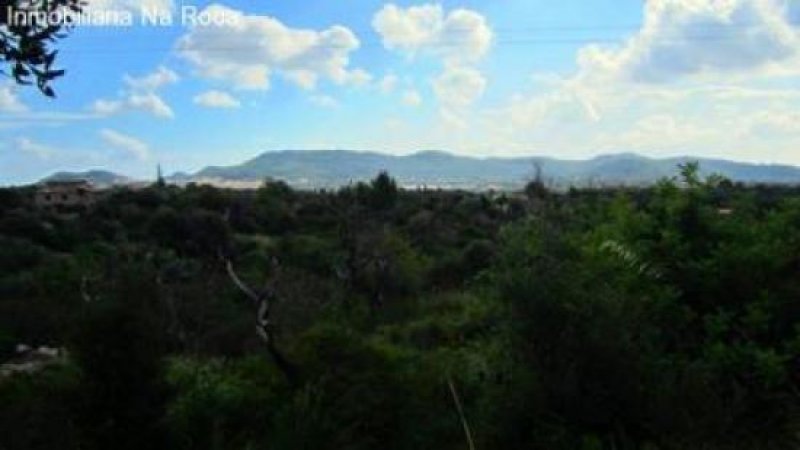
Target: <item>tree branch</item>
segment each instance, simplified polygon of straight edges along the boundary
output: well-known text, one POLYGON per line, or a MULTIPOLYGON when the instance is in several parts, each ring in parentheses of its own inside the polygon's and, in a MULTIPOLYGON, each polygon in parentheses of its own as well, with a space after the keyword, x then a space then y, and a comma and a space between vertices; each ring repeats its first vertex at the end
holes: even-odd
MULTIPOLYGON (((272 282, 268 280, 265 284, 264 288, 258 293, 249 287, 237 274, 231 261, 228 258, 225 262, 227 272, 233 283, 241 291, 250 299, 257 308, 256 319, 256 332, 265 344, 268 352, 272 360, 278 368, 284 375, 291 386, 296 387, 298 378, 296 369, 294 365, 290 363, 277 346, 275 340, 274 326, 271 322, 271 308, 277 295, 272 282)), ((273 260, 273 267, 277 267, 277 262, 273 260)))

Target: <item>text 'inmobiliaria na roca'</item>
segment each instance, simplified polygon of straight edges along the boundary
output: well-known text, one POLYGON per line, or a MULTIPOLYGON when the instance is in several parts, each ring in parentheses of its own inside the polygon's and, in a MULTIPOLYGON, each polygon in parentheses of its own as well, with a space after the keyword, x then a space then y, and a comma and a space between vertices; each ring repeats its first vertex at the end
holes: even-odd
POLYGON ((73 11, 67 8, 60 8, 50 11, 23 9, 9 6, 5 12, 7 25, 20 27, 37 26, 83 26, 106 27, 130 27, 136 25, 162 27, 170 27, 175 25, 188 26, 229 26, 234 25, 241 19, 242 15, 220 8, 209 8, 203 9, 190 5, 184 5, 174 11, 161 8, 153 8, 143 7, 136 11, 124 9, 101 9, 86 7, 79 11, 73 11))

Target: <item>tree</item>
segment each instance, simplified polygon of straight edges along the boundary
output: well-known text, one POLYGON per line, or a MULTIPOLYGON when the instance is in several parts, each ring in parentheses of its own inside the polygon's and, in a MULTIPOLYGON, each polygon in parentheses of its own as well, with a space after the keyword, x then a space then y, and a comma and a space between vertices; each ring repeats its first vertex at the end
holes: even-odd
POLYGON ((286 182, 278 181, 266 180, 262 186, 257 190, 254 206, 260 225, 264 227, 266 232, 277 234, 283 234, 293 226, 295 217, 293 205, 296 199, 295 194, 286 182))
POLYGON ((528 182, 525 187, 525 192, 530 200, 545 198, 548 194, 548 189, 545 183, 543 175, 543 167, 541 162, 537 161, 533 164, 534 170, 534 178, 528 182))
POLYGON ((52 43, 65 37, 64 30, 69 27, 69 23, 52 23, 46 18, 57 13, 80 13, 83 5, 82 0, 0 0, 0 59, 9 66, 11 70, 1 72, 13 78, 18 84, 27 85, 35 84, 45 96, 54 97, 55 93, 49 83, 65 74, 65 70, 53 69, 58 51, 51 48, 52 43), (23 16, 28 20, 19 20, 23 16))
POLYGON ((78 321, 70 348, 81 374, 76 418, 84 430, 85 448, 116 448, 120 449, 161 448, 165 438, 159 424, 168 395, 163 379, 163 358, 168 350, 168 342, 160 319, 163 315, 160 292, 151 268, 135 263, 125 265, 107 275, 98 286, 78 321))
POLYGON ((383 171, 370 183, 371 193, 370 197, 372 206, 378 209, 389 209, 395 205, 398 195, 398 188, 395 180, 385 171, 383 171))

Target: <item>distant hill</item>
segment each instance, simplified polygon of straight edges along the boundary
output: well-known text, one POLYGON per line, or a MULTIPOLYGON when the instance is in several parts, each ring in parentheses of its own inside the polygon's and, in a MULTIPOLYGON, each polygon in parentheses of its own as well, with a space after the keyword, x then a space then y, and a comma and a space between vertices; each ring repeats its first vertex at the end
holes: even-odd
POLYGON ((113 172, 101 170, 92 170, 83 172, 57 172, 40 181, 42 182, 86 180, 98 187, 106 187, 129 184, 133 182, 133 180, 125 176, 117 174, 113 172))
POLYGON ((533 177, 537 164, 547 181, 557 186, 616 185, 645 185, 676 174, 678 165, 690 161, 699 161, 704 174, 718 173, 736 181, 752 183, 800 184, 800 167, 750 164, 723 160, 686 157, 655 159, 629 153, 606 155, 587 160, 564 160, 540 157, 508 158, 476 158, 459 156, 439 151, 426 151, 406 156, 395 156, 376 153, 341 150, 302 151, 304 150, 267 152, 239 165, 227 167, 208 167, 192 175, 181 174, 178 181, 257 183, 267 178, 282 180, 298 187, 334 187, 371 179, 380 171, 386 170, 404 186, 423 186, 470 189, 499 188, 517 188, 533 177))

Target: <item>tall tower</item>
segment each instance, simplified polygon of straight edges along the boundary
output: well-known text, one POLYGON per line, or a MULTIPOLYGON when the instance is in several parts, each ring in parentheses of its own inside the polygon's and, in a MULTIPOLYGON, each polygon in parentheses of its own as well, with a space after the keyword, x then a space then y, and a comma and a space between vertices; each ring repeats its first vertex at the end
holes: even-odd
POLYGON ((160 166, 160 162, 157 166, 157 174, 156 185, 159 187, 164 187, 166 184, 163 176, 161 164, 160 166))

